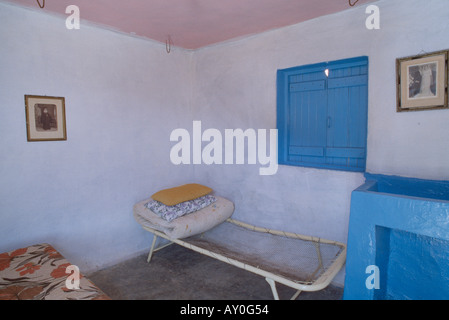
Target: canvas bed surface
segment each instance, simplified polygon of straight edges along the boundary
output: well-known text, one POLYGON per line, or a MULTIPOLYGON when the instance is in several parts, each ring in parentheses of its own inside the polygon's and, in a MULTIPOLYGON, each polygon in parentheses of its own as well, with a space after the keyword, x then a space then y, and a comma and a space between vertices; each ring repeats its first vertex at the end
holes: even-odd
POLYGON ((186 243, 240 262, 253 267, 285 278, 293 282, 307 285, 311 285, 331 267, 340 255, 345 254, 345 246, 316 238, 313 241, 256 231, 237 225, 230 220, 206 232, 184 239, 186 243))

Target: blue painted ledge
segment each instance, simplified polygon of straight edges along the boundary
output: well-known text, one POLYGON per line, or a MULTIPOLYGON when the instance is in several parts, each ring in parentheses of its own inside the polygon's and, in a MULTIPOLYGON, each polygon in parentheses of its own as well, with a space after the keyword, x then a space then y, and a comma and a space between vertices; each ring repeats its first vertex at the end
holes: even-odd
POLYGON ((397 299, 449 299, 449 181, 435 181, 393 176, 366 174, 366 183, 352 192, 349 228, 344 299, 349 300, 397 299), (378 277, 379 288, 371 287, 374 276, 378 277), (371 266, 377 267, 378 273, 372 273, 367 270, 371 266))

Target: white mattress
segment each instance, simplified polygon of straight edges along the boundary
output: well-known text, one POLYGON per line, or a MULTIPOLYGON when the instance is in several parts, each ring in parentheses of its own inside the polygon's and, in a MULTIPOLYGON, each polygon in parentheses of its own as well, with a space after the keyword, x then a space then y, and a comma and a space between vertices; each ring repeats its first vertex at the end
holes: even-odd
POLYGON ((230 201, 221 197, 215 196, 217 201, 205 208, 178 218, 170 222, 164 220, 144 206, 152 199, 147 199, 134 205, 133 212, 135 220, 144 227, 160 231, 164 233, 169 237, 173 239, 180 239, 196 235, 204 232, 222 223, 232 216, 234 209, 234 204, 230 201))

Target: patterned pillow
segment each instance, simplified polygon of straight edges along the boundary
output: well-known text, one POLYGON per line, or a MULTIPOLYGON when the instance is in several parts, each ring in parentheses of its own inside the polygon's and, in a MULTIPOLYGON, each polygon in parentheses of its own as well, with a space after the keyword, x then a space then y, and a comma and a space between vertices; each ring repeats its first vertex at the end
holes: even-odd
POLYGON ((168 206, 156 200, 152 200, 148 202, 145 206, 156 214, 160 217, 170 222, 177 218, 182 216, 202 209, 217 201, 217 199, 212 195, 207 195, 198 198, 180 203, 173 206, 168 206))

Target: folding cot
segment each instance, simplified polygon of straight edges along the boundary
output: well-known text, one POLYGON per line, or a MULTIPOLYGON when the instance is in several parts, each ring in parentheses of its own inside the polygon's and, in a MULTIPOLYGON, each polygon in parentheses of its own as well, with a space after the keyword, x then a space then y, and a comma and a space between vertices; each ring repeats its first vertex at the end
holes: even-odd
POLYGON ((208 256, 254 273, 264 277, 271 287, 274 299, 278 300, 279 296, 276 287, 276 282, 298 290, 291 299, 296 299, 302 291, 316 291, 321 290, 328 286, 343 266, 346 258, 346 246, 342 243, 309 236, 257 227, 232 219, 231 216, 234 210, 233 202, 218 196, 217 201, 213 204, 196 212, 183 216, 170 222, 165 221, 155 214, 145 206, 149 199, 138 203, 134 207, 134 217, 144 230, 151 232, 154 236, 148 259, 150 261, 154 252, 174 243, 208 256), (168 244, 156 248, 158 238, 169 240, 168 244))

